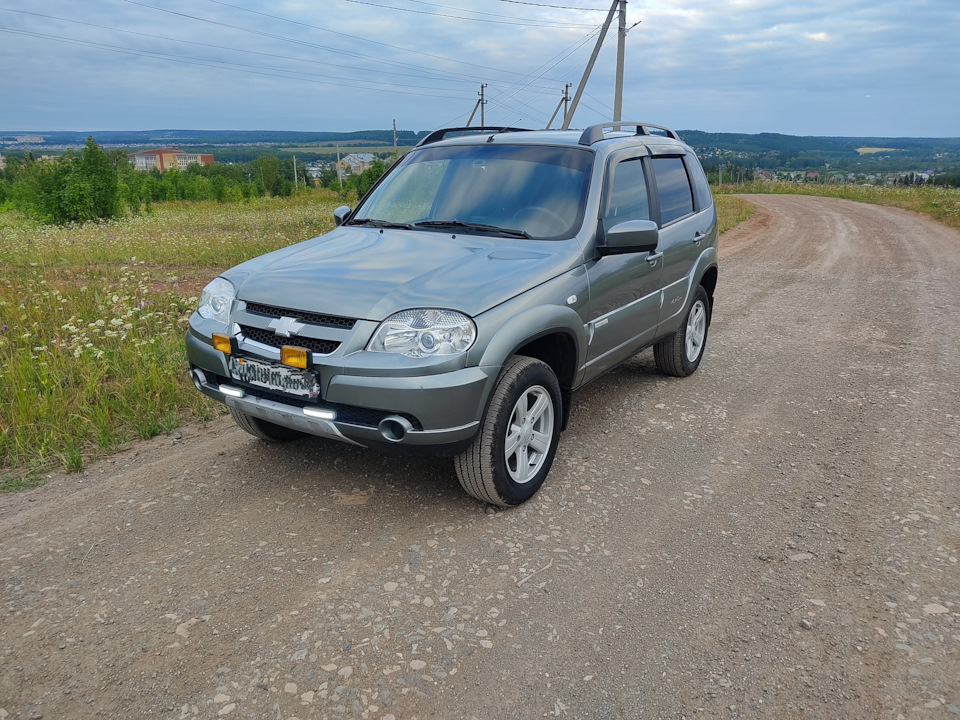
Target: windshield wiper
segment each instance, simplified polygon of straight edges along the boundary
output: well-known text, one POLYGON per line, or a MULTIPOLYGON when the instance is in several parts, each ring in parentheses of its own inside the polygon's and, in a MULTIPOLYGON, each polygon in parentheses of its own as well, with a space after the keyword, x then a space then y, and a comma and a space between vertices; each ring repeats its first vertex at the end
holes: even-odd
POLYGON ((410 230, 414 229, 413 225, 406 223, 400 223, 371 218, 360 219, 352 220, 345 224, 352 225, 370 226, 375 227, 393 229, 405 229, 410 230))
POLYGON ((494 225, 480 223, 466 222, 458 220, 428 220, 414 223, 414 227, 439 228, 453 228, 505 235, 513 237, 519 237, 530 239, 531 235, 525 231, 517 229, 505 228, 494 225))

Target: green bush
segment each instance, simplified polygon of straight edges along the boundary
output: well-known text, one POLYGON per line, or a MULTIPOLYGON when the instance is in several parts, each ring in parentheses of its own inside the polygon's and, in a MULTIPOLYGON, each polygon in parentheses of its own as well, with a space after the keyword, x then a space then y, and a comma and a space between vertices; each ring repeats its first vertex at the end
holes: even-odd
POLYGON ((36 161, 29 155, 12 188, 12 195, 16 206, 26 214, 43 222, 61 225, 113 218, 124 213, 118 172, 107 156, 89 136, 85 146, 79 154, 69 151, 57 159, 36 161))

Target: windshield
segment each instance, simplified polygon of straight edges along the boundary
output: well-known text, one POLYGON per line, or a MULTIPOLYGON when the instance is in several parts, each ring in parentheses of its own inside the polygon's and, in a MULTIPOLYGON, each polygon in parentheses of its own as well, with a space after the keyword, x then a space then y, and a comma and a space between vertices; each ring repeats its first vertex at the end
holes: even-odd
POLYGON ((580 226, 593 153, 570 147, 499 145, 484 145, 428 147, 412 153, 380 183, 359 207, 350 223, 487 234, 502 234, 539 239, 552 239, 572 236, 580 226))

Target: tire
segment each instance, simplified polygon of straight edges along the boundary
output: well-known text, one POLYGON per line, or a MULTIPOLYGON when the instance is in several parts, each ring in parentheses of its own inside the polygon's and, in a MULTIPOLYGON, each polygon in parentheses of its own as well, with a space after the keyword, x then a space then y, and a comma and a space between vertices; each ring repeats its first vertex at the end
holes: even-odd
POLYGON ((230 413, 237 425, 246 432, 265 442, 276 443, 293 441, 304 436, 302 432, 284 427, 255 417, 233 407, 228 407, 230 413))
POLYGON ((548 365, 534 358, 515 356, 508 360, 499 376, 480 431, 469 448, 455 458, 455 467, 460 484, 468 494, 482 501, 503 507, 518 505, 532 497, 542 485, 551 467, 559 440, 562 414, 562 403, 559 384, 554 373, 548 365))
POLYGON ((691 375, 698 368, 704 353, 710 319, 710 300, 703 286, 697 286, 690 308, 683 323, 676 333, 654 345, 654 357, 658 369, 665 374, 677 377, 685 377, 691 375))

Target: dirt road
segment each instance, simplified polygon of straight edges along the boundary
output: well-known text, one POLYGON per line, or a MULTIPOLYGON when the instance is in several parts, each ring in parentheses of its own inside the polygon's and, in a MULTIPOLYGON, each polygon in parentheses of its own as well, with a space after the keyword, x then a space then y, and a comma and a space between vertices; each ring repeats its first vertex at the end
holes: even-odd
POLYGON ((947 718, 960 716, 960 322, 960 234, 902 211, 813 197, 756 196, 756 218, 723 237, 715 318, 701 370, 683 381, 657 375, 649 350, 579 393, 551 475, 541 493, 524 508, 495 512, 460 493, 449 460, 399 460, 330 443, 263 446, 224 420, 142 444, 78 475, 54 476, 44 488, 0 498, 0 720, 7 718, 504 718, 947 718))

